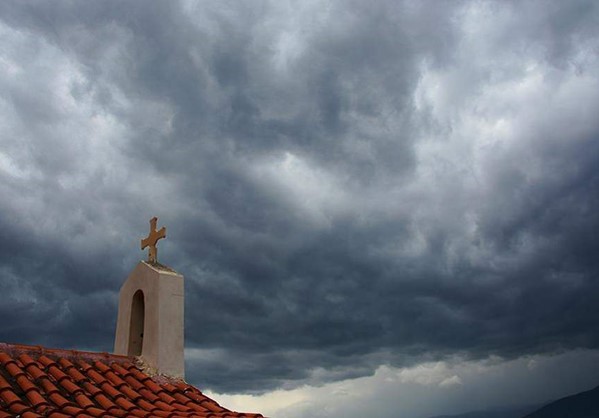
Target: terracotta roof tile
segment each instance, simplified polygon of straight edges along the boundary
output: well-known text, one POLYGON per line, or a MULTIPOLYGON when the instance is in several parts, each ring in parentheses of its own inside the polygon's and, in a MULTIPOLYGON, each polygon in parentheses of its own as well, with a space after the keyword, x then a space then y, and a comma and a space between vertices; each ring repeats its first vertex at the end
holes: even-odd
POLYGON ((130 387, 128 386, 122 386, 121 389, 122 393, 125 395, 134 402, 143 397, 141 395, 130 387))
POLYGON ((204 395, 196 388, 180 380, 170 379, 164 376, 155 378, 148 375, 135 365, 135 358, 104 353, 96 353, 67 350, 55 350, 37 346, 12 345, 0 343, 0 418, 19 416, 26 418, 48 417, 53 418, 91 418, 95 417, 110 418, 121 417, 162 418, 263 418, 262 414, 247 414, 230 411, 204 395))
POLYGON ((158 395, 162 401, 163 401, 170 405, 171 404, 177 401, 176 400, 176 399, 169 395, 165 393, 164 389, 163 391, 159 392, 158 395))
POLYGON ((102 393, 102 390, 90 382, 88 381, 86 382, 82 382, 82 386, 90 397, 94 397, 97 395, 102 393))
POLYGON ((155 407, 156 406, 161 410, 170 412, 175 411, 175 408, 172 407, 166 403, 160 400, 156 401, 154 403, 155 407))
POLYGON ((97 371, 90 368, 86 370, 87 375, 95 382, 99 384, 106 382, 106 379, 99 373, 97 371))
POLYGON ((156 406, 144 399, 140 399, 137 403, 141 408, 147 411, 152 411, 156 409, 158 409, 158 407, 156 406))
POLYGON ((171 413, 166 411, 156 410, 157 411, 153 411, 153 416, 168 418, 171 418, 171 413))
POLYGON ((125 376, 125 380, 129 385, 130 387, 137 391, 138 391, 141 389, 145 389, 145 386, 135 378, 132 376, 127 376, 126 378, 125 376))
POLYGON ((58 388, 49 380, 47 376, 44 375, 38 379, 40 383, 40 385, 46 393, 48 395, 54 394, 59 392, 58 388))
POLYGON ((78 405, 82 407, 83 408, 87 408, 95 406, 94 402, 87 396, 83 393, 79 393, 73 396, 78 405))
POLYGON ((89 407, 84 410, 87 412, 87 413, 95 417, 114 417, 110 415, 107 415, 106 410, 97 408, 95 407, 89 407))
POLYGON ((83 409, 73 406, 64 406, 61 410, 61 412, 69 414, 75 416, 80 416, 78 415, 84 413, 83 409))
POLYGON ((59 393, 54 392, 48 396, 48 399, 53 403, 61 408, 64 407, 71 405, 71 402, 70 402, 59 393))
POLYGON ((127 411, 122 410, 115 406, 116 407, 110 408, 107 411, 107 412, 118 417, 125 417, 128 415, 127 411))
POLYGON ((67 415, 57 412, 52 412, 48 414, 48 417, 51 418, 71 418, 71 416, 67 415))
POLYGON ((1 393, 0 392, 0 397, 4 400, 9 407, 15 403, 17 403, 21 402, 21 398, 14 393, 14 392, 10 390, 6 390, 1 393))
POLYGON ((143 381, 144 385, 156 394, 157 394, 164 390, 160 387, 160 386, 150 379, 147 379, 143 381))
POLYGON ((116 408, 116 406, 107 396, 102 393, 98 393, 98 394, 94 396, 95 401, 103 408, 107 410, 112 408, 116 408))
POLYGON ((26 392, 26 396, 27 398, 31 404, 35 409, 43 409, 43 407, 46 407, 50 404, 46 400, 40 393, 37 389, 26 392))
POLYGON ((131 411, 131 414, 135 416, 144 418, 147 417, 151 417, 151 413, 147 411, 145 411, 138 409, 136 409, 131 411))
POLYGON ((139 393, 143 395, 145 399, 146 399, 151 402, 155 402, 161 399, 157 396, 157 395, 150 391, 145 387, 144 387, 139 390, 139 393))
POLYGON ((0 374, 0 393, 7 389, 12 389, 12 387, 0 374))
POLYGON ((24 392, 27 393, 28 391, 36 389, 35 383, 34 385, 25 374, 22 374, 15 378, 17 383, 24 392))
POLYGON ((118 390, 108 382, 105 382, 98 386, 102 391, 105 394, 109 396, 113 399, 117 399, 119 397, 123 397, 124 395, 118 390))
POLYGON ((31 412, 31 408, 27 407, 24 403, 18 402, 13 402, 15 403, 11 403, 9 407, 10 411, 11 411, 19 415, 22 415, 28 412, 31 412))
POLYGON ((129 371, 120 365, 116 363, 113 363, 112 365, 111 363, 111 367, 118 372, 121 376, 125 377, 131 374, 129 371))

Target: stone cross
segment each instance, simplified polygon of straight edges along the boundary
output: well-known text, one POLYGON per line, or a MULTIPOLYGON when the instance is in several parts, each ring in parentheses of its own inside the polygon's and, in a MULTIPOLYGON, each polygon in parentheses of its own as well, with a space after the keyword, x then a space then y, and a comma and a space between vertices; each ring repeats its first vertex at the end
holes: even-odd
POLYGON ((150 231, 148 237, 141 240, 141 248, 142 250, 149 246, 148 258, 148 262, 153 263, 157 263, 157 249, 156 245, 158 240, 166 237, 166 228, 162 227, 160 230, 156 231, 156 227, 158 218, 154 216, 150 221, 150 231))

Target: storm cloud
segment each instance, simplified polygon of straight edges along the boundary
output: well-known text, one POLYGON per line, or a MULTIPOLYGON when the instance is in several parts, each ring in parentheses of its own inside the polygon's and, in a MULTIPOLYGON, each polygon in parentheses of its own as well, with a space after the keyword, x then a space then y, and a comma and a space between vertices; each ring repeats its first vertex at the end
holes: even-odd
POLYGON ((187 379, 203 388, 224 392, 259 392, 370 375, 383 365, 402 367, 458 355, 473 361, 495 356, 511 360, 527 355, 599 348, 599 281, 599 7, 593 1, 457 2, 140 2, 57 2, 7 1, 0 3, 0 284, 2 294, 0 341, 111 351, 120 285, 141 255, 137 246, 154 214, 168 229, 168 239, 160 245, 160 260, 186 276, 187 379))

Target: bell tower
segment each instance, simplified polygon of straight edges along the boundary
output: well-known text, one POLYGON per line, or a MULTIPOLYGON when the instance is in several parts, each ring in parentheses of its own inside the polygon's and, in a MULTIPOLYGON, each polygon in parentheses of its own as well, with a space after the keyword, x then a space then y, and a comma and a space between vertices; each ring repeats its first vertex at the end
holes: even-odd
POLYGON ((156 257, 156 242, 167 235, 164 226, 159 232, 155 229, 157 218, 150 220, 151 229, 149 236, 142 241, 142 249, 146 246, 150 247, 148 261, 141 261, 132 271, 120 289, 119 304, 114 353, 131 356, 140 356, 143 361, 157 373, 184 379, 184 277, 173 270, 157 262, 156 257))

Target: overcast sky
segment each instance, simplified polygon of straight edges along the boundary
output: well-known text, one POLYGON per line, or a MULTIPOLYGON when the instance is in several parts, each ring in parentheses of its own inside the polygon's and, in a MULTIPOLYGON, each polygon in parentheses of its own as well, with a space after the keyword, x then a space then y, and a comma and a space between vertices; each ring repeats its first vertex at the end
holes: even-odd
POLYGON ((153 215, 168 229, 168 238, 159 244, 159 260, 185 275, 187 380, 235 404, 277 417, 358 416, 415 418, 497 405, 536 402, 599 385, 599 3, 592 1, 211 1, 14 1, 0 3, 0 341, 99 351, 112 351, 119 287, 137 261, 145 257, 138 247, 153 215))

